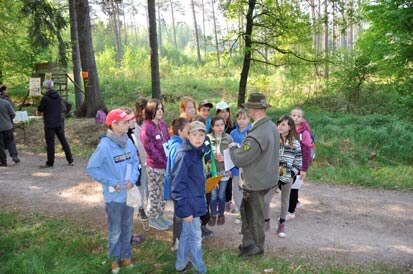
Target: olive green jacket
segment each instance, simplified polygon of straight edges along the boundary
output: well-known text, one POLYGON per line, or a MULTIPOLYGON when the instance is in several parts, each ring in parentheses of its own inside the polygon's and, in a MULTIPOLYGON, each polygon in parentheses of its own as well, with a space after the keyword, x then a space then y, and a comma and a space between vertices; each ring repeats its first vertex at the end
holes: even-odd
POLYGON ((256 191, 272 188, 276 186, 278 181, 279 159, 279 133, 277 128, 269 117, 265 117, 255 123, 239 147, 231 147, 230 152, 231 158, 235 165, 240 168, 240 177, 239 184, 242 189, 256 191))

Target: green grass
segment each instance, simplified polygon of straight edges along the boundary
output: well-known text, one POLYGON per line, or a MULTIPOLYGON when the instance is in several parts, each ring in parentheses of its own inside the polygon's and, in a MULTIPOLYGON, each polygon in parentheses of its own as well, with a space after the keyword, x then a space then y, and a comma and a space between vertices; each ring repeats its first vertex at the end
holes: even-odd
MULTIPOLYGON (((74 223, 69 220, 38 215, 22 215, 15 212, 2 212, 0 214, 0 273, 18 274, 33 273, 109 273, 110 262, 106 257, 106 236, 104 230, 94 229, 81 223, 74 223)), ((203 257, 208 269, 208 273, 225 273, 229 274, 236 273, 263 273, 264 269, 273 269, 273 273, 403 273, 407 270, 379 263, 374 265, 339 266, 331 263, 314 262, 302 259, 288 260, 279 254, 270 254, 244 261, 238 259, 237 254, 234 250, 212 247, 207 246, 204 250, 203 257)), ((122 269, 120 273, 174 273, 175 254, 169 250, 169 242, 150 238, 139 247, 134 247, 133 252, 135 260, 135 266, 131 269, 122 269)))

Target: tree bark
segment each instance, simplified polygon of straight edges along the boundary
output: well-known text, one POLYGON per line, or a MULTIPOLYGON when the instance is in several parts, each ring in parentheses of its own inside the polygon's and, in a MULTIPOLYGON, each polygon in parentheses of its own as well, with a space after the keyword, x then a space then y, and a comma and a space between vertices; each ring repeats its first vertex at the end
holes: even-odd
POLYGON ((220 64, 220 58, 219 47, 218 38, 217 27, 215 13, 215 1, 213 0, 211 1, 212 9, 213 23, 214 27, 215 45, 216 49, 217 59, 217 65, 219 68, 220 64))
POLYGON ((90 12, 88 0, 75 0, 76 6, 76 11, 78 30, 79 45, 82 73, 88 75, 84 75, 84 84, 85 96, 79 116, 84 117, 94 117, 98 109, 106 109, 99 86, 99 82, 94 53, 93 46, 89 10, 90 12))
POLYGON ((162 30, 161 15, 160 11, 161 9, 161 5, 159 1, 158 2, 157 10, 158 14, 158 36, 159 40, 158 42, 159 48, 159 52, 160 56, 163 56, 162 45, 163 44, 162 39, 162 30))
POLYGON ((81 72, 80 56, 78 39, 77 26, 77 22, 76 11, 75 0, 69 0, 69 9, 70 21, 71 43, 72 58, 73 68, 73 74, 75 86, 75 105, 76 113, 78 113, 83 102, 83 94, 81 88, 82 82, 81 84, 80 70, 81 72))
POLYGON ((253 29, 253 15, 256 3, 256 0, 248 0, 248 10, 246 16, 246 30, 244 36, 245 45, 244 54, 243 65, 240 78, 237 107, 241 107, 245 101, 246 90, 251 59, 252 42, 251 37, 253 29))
POLYGON ((148 0, 148 10, 149 32, 149 40, 151 51, 151 69, 152 91, 152 98, 161 99, 160 76, 159 71, 158 48, 157 40, 156 19, 156 9, 155 0, 148 0))
POLYGON ((177 49, 177 43, 176 32, 176 28, 174 12, 174 8, 172 0, 170 0, 171 12, 172 22, 173 32, 173 36, 175 49, 177 49))
POLYGON ((201 58, 200 49, 199 38, 197 22, 196 18, 195 7, 194 0, 191 0, 192 11, 193 15, 194 24, 195 34, 196 45, 197 55, 197 60, 198 64, 201 64, 201 58))

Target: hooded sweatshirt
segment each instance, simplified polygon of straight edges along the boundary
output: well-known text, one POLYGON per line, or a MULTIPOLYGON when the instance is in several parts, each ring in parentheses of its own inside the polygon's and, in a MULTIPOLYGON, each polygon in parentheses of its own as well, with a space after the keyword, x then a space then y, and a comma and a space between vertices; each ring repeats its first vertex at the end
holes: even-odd
POLYGON ((172 135, 170 139, 167 144, 168 150, 169 150, 169 154, 167 158, 167 164, 165 178, 164 197, 165 201, 170 199, 171 185, 171 179, 172 171, 174 166, 178 148, 182 145, 184 141, 180 136, 176 135, 172 135))
POLYGON ((62 127, 62 105, 61 98, 58 92, 54 91, 53 89, 49 89, 46 93, 42 98, 38 107, 38 111, 43 113, 44 124, 45 128, 55 128, 62 127))

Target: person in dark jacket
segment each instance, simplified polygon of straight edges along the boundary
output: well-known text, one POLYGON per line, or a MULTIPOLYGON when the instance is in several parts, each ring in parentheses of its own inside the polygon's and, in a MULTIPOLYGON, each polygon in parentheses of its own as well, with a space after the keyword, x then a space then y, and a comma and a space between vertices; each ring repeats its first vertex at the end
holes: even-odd
POLYGON ((58 92, 53 89, 54 84, 52 80, 46 80, 43 84, 47 91, 42 98, 38 107, 37 111, 43 113, 44 125, 45 137, 47 148, 47 160, 45 164, 40 167, 43 168, 48 168, 54 166, 55 151, 55 135, 57 136, 63 148, 66 158, 68 162, 69 166, 73 166, 74 162, 70 147, 66 139, 64 132, 62 118, 62 103, 61 98, 58 92))
POLYGON ((7 166, 7 157, 5 151, 6 147, 9 151, 10 155, 15 163, 19 163, 20 161, 17 156, 17 151, 14 140, 13 129, 13 120, 15 116, 15 113, 12 106, 8 100, 0 98, 0 166, 7 166))
POLYGON ((171 196, 174 202, 175 216, 182 219, 182 231, 180 236, 175 267, 177 271, 184 271, 190 267, 189 257, 197 273, 206 273, 207 270, 202 258, 202 247, 201 224, 200 217, 204 215, 207 211, 205 199, 205 178, 202 159, 206 151, 206 147, 204 144, 206 133, 206 127, 201 121, 194 121, 189 124, 189 130, 188 141, 184 142, 178 149, 175 162, 172 171, 171 192, 171 196))

